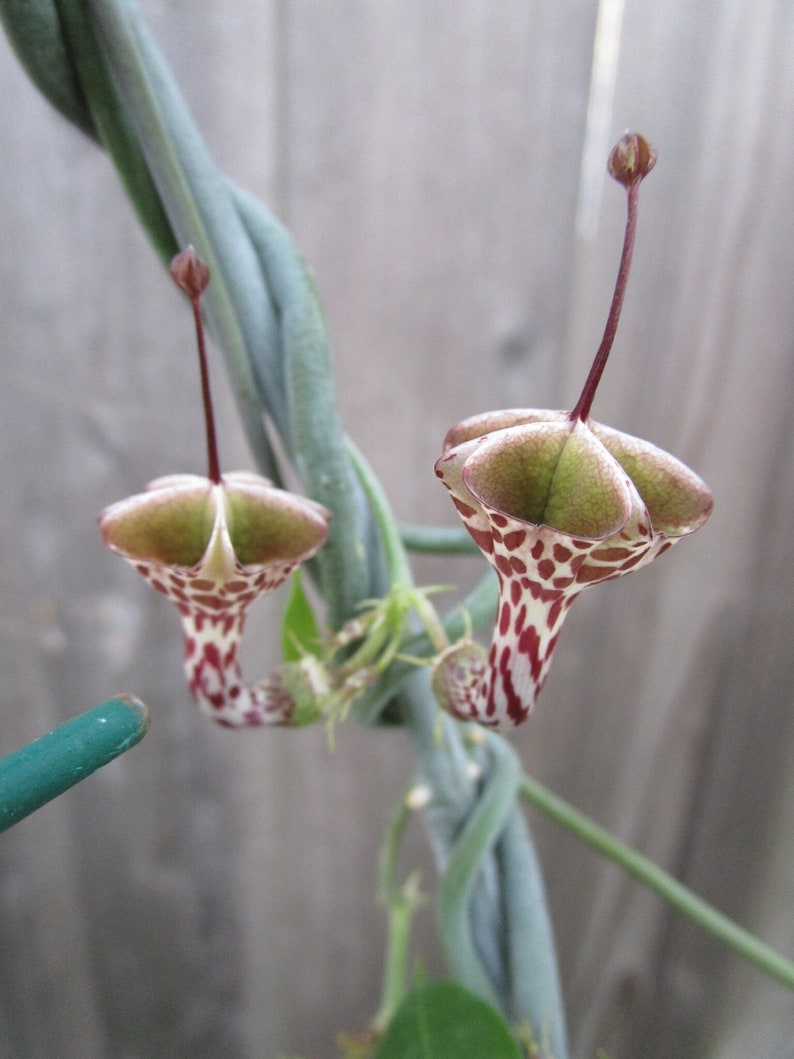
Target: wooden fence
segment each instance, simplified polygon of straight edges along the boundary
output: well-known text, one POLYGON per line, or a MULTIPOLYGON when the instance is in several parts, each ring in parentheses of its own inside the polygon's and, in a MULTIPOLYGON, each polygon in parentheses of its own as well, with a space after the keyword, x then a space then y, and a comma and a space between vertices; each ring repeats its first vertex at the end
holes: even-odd
MULTIPOLYGON (((588 592, 572 613, 537 712, 515 741, 532 773, 794 958, 793 470, 794 230, 794 7, 786 0, 601 0, 429 0, 321 3, 304 0, 204 0, 182 3, 143 4, 220 166, 268 202, 291 226, 314 268, 332 332, 344 420, 406 520, 454 524, 453 509, 431 470, 448 425, 493 407, 570 407, 601 335, 619 252, 624 196, 603 172, 609 146, 628 126, 643 131, 659 148, 659 166, 643 187, 638 246, 619 340, 594 410, 595 418, 646 437, 682 457, 711 484, 717 505, 709 527, 639 576, 588 592)), ((203 450, 190 319, 136 226, 107 159, 46 106, 0 40, 0 319, 2 326, 0 549, 0 750, 7 752, 119 689, 138 693, 154 711, 144 744, 5 835, 0 843, 0 1054, 11 1059, 332 1056, 335 1031, 360 1028, 376 1008, 385 916, 373 899, 378 838, 414 767, 403 736, 344 725, 331 754, 322 731, 226 733, 198 718, 183 684, 177 617, 98 541, 96 512, 163 473, 202 470, 203 450)), ((613 1059, 785 1059, 794 1056, 794 1000, 561 832, 531 813, 553 907, 575 1057, 592 1059, 599 1046, 613 1059)), ((252 624, 246 667, 256 677, 276 658, 278 603, 252 624)), ((224 465, 251 467, 216 357, 224 465)), ((481 568, 474 560, 419 561, 421 580, 472 583, 481 568)), ((442 971, 428 910, 418 918, 418 937, 431 971, 442 971)), ((408 854, 434 874, 418 827, 408 854)))

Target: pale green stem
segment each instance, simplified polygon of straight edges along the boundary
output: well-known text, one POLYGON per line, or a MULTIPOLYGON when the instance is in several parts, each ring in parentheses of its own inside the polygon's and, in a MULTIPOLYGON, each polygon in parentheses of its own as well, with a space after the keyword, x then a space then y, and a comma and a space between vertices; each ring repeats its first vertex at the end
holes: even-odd
POLYGON ((416 903, 405 889, 398 886, 396 881, 398 854, 407 824, 412 814, 406 797, 402 797, 386 833, 379 857, 379 897, 386 904, 388 917, 387 942, 380 1006, 373 1023, 375 1029, 384 1029, 406 995, 411 920, 416 903))
POLYGON ((470 986, 496 1006, 501 1006, 492 983, 483 970, 470 928, 470 898, 480 867, 501 833, 515 805, 520 773, 518 758, 508 745, 492 735, 488 740, 491 753, 490 771, 485 788, 456 841, 446 868, 438 899, 439 917, 446 958, 454 972, 464 980, 468 977, 470 986))
MULTIPOLYGON (((506 824, 516 813, 516 796, 520 767, 514 751, 500 738, 486 735, 487 760, 484 787, 458 833, 444 841, 443 874, 438 901, 439 928, 447 962, 460 981, 499 1008, 512 1008, 514 1013, 529 1018, 538 1010, 525 988, 493 976, 504 963, 504 955, 495 949, 495 940, 514 928, 510 920, 499 925, 498 897, 499 873, 492 853, 506 824)), ((525 834, 512 827, 509 834, 517 847, 504 863, 508 868, 501 880, 512 914, 522 901, 521 885, 538 885, 538 906, 525 914, 546 925, 540 933, 534 930, 509 953, 510 971, 522 973, 529 981, 532 965, 527 961, 525 949, 552 938, 539 870, 525 834), (536 875, 518 880, 514 868, 534 869, 536 875)), ((452 761, 447 758, 453 744, 459 741, 459 727, 447 717, 442 717, 439 746, 428 719, 426 683, 421 695, 412 694, 416 682, 408 680, 404 694, 409 723, 429 780, 438 782, 452 761)), ((411 572, 400 535, 382 488, 353 444, 348 441, 348 450, 381 530, 390 576, 411 585, 411 572)), ((543 1015, 553 1024, 561 1058, 566 1052, 564 1017, 552 947, 529 954, 539 975, 548 977, 548 989, 543 991, 543 1015), (550 1009, 545 1004, 546 996, 557 996, 556 1008, 550 1009)), ((387 961, 388 981, 393 984, 400 971, 405 919, 395 912, 387 961)), ((478 610, 483 606, 493 614, 495 605, 494 578, 489 574, 469 601, 478 610)), ((431 655, 447 642, 447 629, 443 625, 432 638, 427 632, 411 641, 431 655)), ((410 664, 396 662, 385 678, 404 670, 392 686, 396 692, 413 668, 410 664)), ((360 719, 376 716, 391 696, 381 693, 374 711, 370 702, 358 712, 360 719)), ((447 623, 459 637, 467 627, 462 610, 447 623)), ((434 788, 434 794, 441 795, 443 788, 434 788)))
POLYGON ((424 593, 419 592, 414 599, 414 608, 423 625, 435 651, 440 653, 449 646, 450 641, 441 618, 436 609, 424 593))
POLYGON ((442 938, 450 965, 472 966, 476 952, 470 926, 471 892, 475 883, 486 884, 482 871, 490 852, 500 870, 502 911, 509 929, 501 934, 504 947, 500 961, 506 970, 501 1003, 508 1017, 517 1022, 527 1021, 538 1036, 547 1035, 553 1056, 562 1059, 567 1055, 564 1009, 542 875, 523 816, 515 805, 521 774, 520 758, 504 739, 471 725, 467 733, 483 771, 481 796, 456 841, 438 898, 442 938))
POLYGON ((381 899, 388 902, 396 898, 401 891, 396 882, 398 856, 405 830, 412 814, 407 793, 400 800, 397 808, 389 825, 380 851, 378 877, 378 894, 381 899))
MULTIPOLYGON (((400 681, 404 719, 413 736, 422 766, 422 773, 427 779, 445 822, 441 827, 432 822, 439 810, 430 807, 428 813, 434 838, 438 840, 449 825, 450 808, 457 800, 463 825, 460 835, 453 828, 441 841, 440 861, 443 873, 439 903, 440 933, 450 966, 461 982, 500 1008, 503 1000, 492 980, 501 962, 493 944, 486 954, 482 947, 500 933, 494 908, 495 888, 495 865, 489 855, 501 829, 500 814, 510 813, 499 801, 499 813, 494 813, 494 800, 504 789, 504 774, 497 768, 490 787, 475 803, 473 784, 465 772, 470 758, 460 738, 460 727, 445 716, 438 730, 433 718, 433 698, 425 679, 420 689, 416 680, 400 681), (478 865, 481 870, 476 900, 472 900, 478 865), (465 796, 451 797, 451 786, 459 789, 465 796), (482 950, 478 952, 473 929, 477 930, 482 950), (466 803, 472 804, 471 815, 466 815, 466 803)), ((413 583, 412 574, 393 514, 382 487, 351 440, 347 441, 348 452, 380 529, 390 578, 409 586, 413 583)), ((380 697, 378 712, 356 703, 356 713, 360 720, 374 720, 389 697, 380 697)), ((389 672, 402 665, 396 661, 389 672)), ((513 808, 515 804, 515 788, 513 784, 513 808)))
POLYGON ((410 930, 414 909, 410 898, 401 896, 389 902, 387 908, 388 928, 381 1002, 377 1013, 372 1022, 372 1028, 376 1030, 384 1030, 399 1007, 407 994, 407 983, 410 930))
POLYGON ((528 825, 523 813, 517 810, 513 812, 497 845, 496 854, 501 865, 505 882, 504 898, 510 930, 507 940, 507 958, 510 974, 510 1018, 519 1022, 530 1014, 537 1036, 547 1038, 551 1047, 548 1054, 560 1059, 566 1052, 564 1008, 559 977, 556 972, 555 945, 551 921, 547 912, 547 902, 543 877, 534 847, 528 836, 528 825))
POLYGON ((381 534, 390 581, 410 586, 413 582, 412 572, 390 505, 381 485, 358 448, 350 438, 346 437, 345 442, 348 455, 368 500, 381 534))
POLYGON ((623 843, 610 833, 533 779, 523 776, 519 788, 523 797, 546 815, 580 839, 597 852, 621 867, 625 871, 655 893, 680 913, 714 936, 739 956, 779 982, 794 990, 794 962, 786 958, 716 909, 645 856, 623 843))
MULTIPOLYGON (((508 981, 496 977, 504 962, 496 941, 506 930, 498 900, 499 879, 493 849, 515 805, 520 766, 512 749, 499 737, 487 736, 488 757, 484 787, 468 815, 461 813, 461 831, 447 837, 442 862, 443 877, 439 894, 439 927, 447 960, 460 981, 499 1008, 510 1004, 508 981)), ((414 680, 408 680, 402 689, 407 719, 434 795, 443 806, 449 797, 444 791, 444 775, 455 760, 455 783, 465 780, 458 770, 473 762, 460 743, 461 727, 444 715, 437 734, 428 707, 429 689, 425 681, 420 695, 414 680)), ((354 445, 348 441, 348 451, 381 531, 390 576, 409 586, 412 582, 407 557, 387 499, 379 483, 354 445)), ((358 714, 361 720, 375 715, 369 703, 358 714)), ((565 1026, 561 1008, 552 1016, 557 1026, 565 1026)), ((434 651, 431 638, 425 633, 421 639, 434 651)), ((565 1048, 564 1031, 560 1033, 562 1056, 565 1048)), ((379 697, 379 708, 387 702, 389 697, 379 697)), ((402 666, 399 662, 391 667, 390 673, 402 666)), ((550 970, 556 983, 556 966, 550 970)), ((539 914, 546 915, 545 903, 539 914)), ((466 624, 461 614, 461 630, 466 624)), ((518 841, 528 841, 524 834, 518 841)))
POLYGON ((399 529, 403 545, 410 551, 428 554, 463 555, 479 555, 480 551, 467 531, 462 528, 453 528, 400 524, 399 529))
POLYGON ((314 285, 291 235, 248 194, 236 187, 232 188, 234 203, 255 248, 278 312, 280 347, 292 450, 297 471, 308 494, 332 511, 328 540, 311 563, 317 568, 329 626, 336 630, 353 615, 361 600, 384 594, 387 586, 381 549, 368 506, 350 460, 336 402, 328 336, 314 285))

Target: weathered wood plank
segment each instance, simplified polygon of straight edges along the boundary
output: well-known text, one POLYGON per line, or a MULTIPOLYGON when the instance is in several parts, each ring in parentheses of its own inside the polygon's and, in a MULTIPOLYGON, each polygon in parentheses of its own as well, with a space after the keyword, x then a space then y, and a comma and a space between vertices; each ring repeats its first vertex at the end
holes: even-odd
MULTIPOLYGON (((724 619, 752 623, 745 601, 758 586, 747 543, 770 531, 756 521, 779 450, 777 439, 748 453, 771 401, 781 412, 790 399, 790 351, 776 337, 787 332, 787 301, 770 290, 765 254, 780 260, 792 217, 782 195, 771 228, 753 213, 759 143, 774 134, 765 93, 773 93, 779 110, 785 14, 780 7, 655 10, 638 4, 626 13, 610 133, 640 126, 658 143, 663 161, 646 188, 636 269, 615 364, 611 365, 595 415, 668 446, 698 467, 715 488, 719 507, 711 528, 634 583, 604 587, 579 604, 538 714, 522 741, 534 766, 581 804, 689 878, 689 837, 701 810, 703 757, 713 724, 729 731, 720 672, 734 650, 724 619), (741 301, 738 275, 754 287, 741 301)), ((354 432, 377 431, 362 438, 406 517, 444 517, 445 500, 416 490, 415 467, 432 459, 446 426, 470 410, 521 403, 554 405, 574 400, 602 327, 614 274, 623 209, 619 190, 605 178, 597 229, 573 259, 571 221, 584 114, 560 130, 560 101, 576 95, 589 68, 581 38, 565 41, 580 66, 555 96, 538 83, 532 43, 509 18, 534 26, 534 12, 515 10, 484 31, 467 5, 451 27, 413 9, 396 20, 356 8, 345 37, 323 22, 317 31, 338 74, 336 93, 327 86, 318 50, 308 46, 292 80, 296 100, 290 114, 289 215, 319 272, 345 377, 348 351, 359 388, 342 387, 354 432), (535 341, 531 367, 514 359, 522 314, 547 341, 535 341), (514 116, 513 138, 496 118, 507 96, 514 116), (469 46, 466 72, 448 57, 462 38, 469 46), (436 63, 431 106, 425 63, 444 48, 436 63), (483 72, 490 54, 500 55, 502 76, 483 72), (521 60, 531 87, 519 100, 521 60), (382 80, 369 73, 368 55, 377 55, 382 80), (502 345, 487 334, 501 328, 511 339, 502 345), (509 39, 490 50, 501 29, 509 39)), ((601 1043, 613 1054, 648 1054, 649 1009, 692 1035, 687 1003, 669 983, 700 972, 661 947, 670 927, 659 905, 555 835, 544 832, 544 850, 558 918, 578 1055, 589 1055, 601 1043)), ((769 710, 781 721, 791 694, 780 650, 769 710)), ((703 1042, 716 1023, 700 1003, 695 1038, 703 1042)), ((733 912, 747 908, 748 886, 734 876, 733 912)), ((757 779, 761 804, 773 796, 774 769, 757 779)), ((656 1054, 679 1054, 682 1037, 660 1037, 656 1054)), ((560 61, 562 26, 542 43, 560 61)), ((728 779, 709 779, 722 798, 735 798, 728 779)), ((697 882, 713 892, 723 867, 697 882)))
MULTIPOLYGON (((2 292, 5 355, 0 414, 3 432, 5 616, 2 641, 3 745, 10 749, 123 687, 134 687, 153 709, 152 739, 10 833, 2 848, 4 973, 2 987, 6 1054, 31 1057, 59 1055, 243 1055, 241 932, 233 897, 239 885, 238 836, 234 807, 235 745, 199 722, 184 690, 177 619, 101 547, 95 523, 98 510, 165 471, 202 469, 201 426, 190 319, 138 231, 106 158, 57 118, 33 92, 2 42, 3 223, 2 292)), ((241 65, 230 61, 237 44, 218 21, 209 39, 187 35, 172 9, 164 32, 182 62, 193 68, 193 103, 202 97, 222 144, 241 65), (199 73, 208 64, 218 66, 211 82, 199 73)), ((227 434, 225 451, 242 448, 218 371, 227 434)), ((253 155, 242 165, 230 150, 230 162, 250 174, 263 168, 253 155)))
MULTIPOLYGON (((571 670, 557 669, 542 709, 559 710, 553 734, 538 726, 533 756, 556 785, 742 921, 763 905, 763 854, 790 825, 791 803, 780 802, 779 789, 791 767, 787 735, 791 731, 790 606, 780 588, 792 584, 791 558, 780 544, 792 523, 791 440, 787 411, 794 393, 791 359, 790 245, 794 222, 779 129, 789 126, 794 96, 785 57, 792 45, 790 12, 782 4, 735 4, 712 7, 631 5, 624 20, 612 130, 640 126, 660 148, 660 165, 644 187, 639 243, 621 334, 594 414, 667 446, 695 466, 712 486, 718 506, 704 533, 637 579, 595 592, 579 615, 571 670)), ((595 888, 587 871, 567 885, 560 918, 576 927, 563 941, 573 1008, 579 1015, 575 1052, 583 1057, 602 1044, 610 1055, 704 1055, 727 1012, 720 975, 732 962, 691 927, 675 921, 613 872, 601 871, 595 888)), ((579 292, 572 306, 572 332, 592 331, 612 282, 603 257, 605 235, 618 221, 604 191, 602 231, 592 246, 580 248, 579 292)), ((778 1055, 766 1027, 758 1026, 750 1055, 778 1055)), ((549 872, 565 872, 565 854, 550 852, 549 872)), ((756 978, 756 998, 784 991, 756 978)), ((771 938, 792 953, 790 937, 771 938)), ((792 1005, 784 1000, 788 1029, 791 1033, 792 1005)))
MULTIPOLYGON (((13 972, 0 981, 0 1052, 10 1054, 327 1055, 336 1029, 360 1025, 376 1006, 383 919, 373 901, 375 848, 390 806, 413 770, 403 736, 345 728, 329 757, 322 733, 256 733, 249 739, 207 729, 185 700, 175 617, 97 542, 95 512, 161 473, 202 468, 189 321, 135 227, 106 161, 45 108, 0 42, 0 141, 3 151, 0 272, 5 384, 0 390, 4 534, 0 558, 3 747, 10 749, 124 686, 150 701, 154 727, 143 746, 7 834, 0 849, 0 945, 13 972)), ((639 244, 620 337, 594 415, 650 438, 691 462, 713 486, 718 505, 710 527, 643 575, 588 593, 575 608, 535 717, 516 741, 534 771, 575 802, 793 955, 787 884, 791 862, 791 719, 792 447, 790 141, 794 102, 791 12, 781 0, 735 0, 719 6, 637 3, 624 10, 609 135, 640 126, 660 148, 660 165, 643 189, 639 244)), ((145 4, 221 166, 282 210, 315 268, 334 340, 344 418, 405 519, 453 522, 448 500, 430 470, 447 426, 472 412, 510 405, 564 406, 574 400, 602 327, 617 259, 623 210, 619 188, 605 183, 590 233, 575 232, 586 129, 595 4, 315 4, 290 3, 181 5, 145 4)), ((703 1055, 784 1056, 794 1021, 789 996, 733 963, 620 876, 533 817, 552 894, 577 1057, 703 1055)), ((273 607, 253 623, 245 665, 263 672, 273 655, 273 607)), ((229 399, 216 370, 227 464, 249 465, 229 399)), ((474 578, 475 562, 417 564, 425 581, 474 578)))

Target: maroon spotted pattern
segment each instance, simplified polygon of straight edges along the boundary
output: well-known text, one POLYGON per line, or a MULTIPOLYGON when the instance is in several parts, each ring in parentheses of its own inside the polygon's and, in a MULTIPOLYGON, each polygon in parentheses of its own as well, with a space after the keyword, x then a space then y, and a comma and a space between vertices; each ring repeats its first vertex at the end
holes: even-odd
MULTIPOLYGON (((296 706, 287 685, 287 666, 254 685, 245 684, 240 667, 239 652, 247 611, 255 600, 279 586, 299 563, 313 555, 326 539, 329 513, 318 504, 279 490, 265 479, 242 472, 224 476, 220 484, 190 475, 156 479, 145 492, 108 508, 99 519, 105 543, 132 564, 151 585, 177 606, 184 632, 184 668, 189 688, 202 710, 219 723, 232 727, 291 723, 296 706), (204 553, 196 565, 186 566, 156 558, 185 536, 185 512, 212 525, 204 553), (243 504, 249 521, 247 546, 251 554, 266 554, 275 549, 268 534, 280 527, 278 555, 261 562, 243 565, 238 559, 229 532, 228 513, 235 498, 243 504), (163 528, 169 504, 175 529, 172 542, 163 528), (256 519, 261 519, 261 534, 256 538, 256 519)), ((313 690, 308 674, 300 687, 310 698, 313 690)))
POLYGON ((436 463, 436 474, 449 491, 464 524, 498 575, 499 601, 492 641, 487 654, 472 643, 455 645, 438 660, 432 682, 442 705, 456 717, 494 728, 515 726, 526 720, 546 679, 562 624, 575 597, 588 586, 618 577, 645 564, 672 545, 675 539, 652 531, 648 513, 627 473, 615 462, 615 476, 630 498, 623 528, 606 540, 581 539, 543 525, 536 525, 488 505, 465 484, 465 461, 487 438, 483 436, 464 441, 445 452, 436 463))
POLYGON ((290 562, 274 564, 248 571, 240 567, 238 576, 227 582, 217 582, 184 569, 163 567, 159 564, 136 562, 134 567, 154 587, 177 605, 184 632, 184 669, 189 688, 201 709, 219 723, 234 727, 267 724, 288 724, 293 710, 292 700, 275 677, 252 686, 245 685, 240 666, 239 651, 247 611, 253 601, 282 583, 297 564, 290 562))

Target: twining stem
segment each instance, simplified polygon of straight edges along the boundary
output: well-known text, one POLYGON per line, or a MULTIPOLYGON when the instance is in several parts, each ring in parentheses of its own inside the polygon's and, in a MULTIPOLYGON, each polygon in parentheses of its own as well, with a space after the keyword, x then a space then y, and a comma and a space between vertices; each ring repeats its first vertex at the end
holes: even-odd
POLYGON ((794 990, 794 963, 783 956, 701 898, 646 857, 628 846, 532 778, 524 775, 519 784, 520 794, 536 808, 590 846, 594 850, 615 863, 677 910, 714 936, 738 955, 775 980, 794 990))
POLYGON ((472 893, 486 855, 497 841, 515 807, 520 771, 518 757, 507 742, 490 733, 484 733, 483 747, 489 759, 487 780, 476 805, 463 823, 451 852, 438 895, 438 910, 441 938, 448 964, 457 977, 496 1007, 500 1007, 496 984, 490 980, 479 958, 469 916, 472 893))

